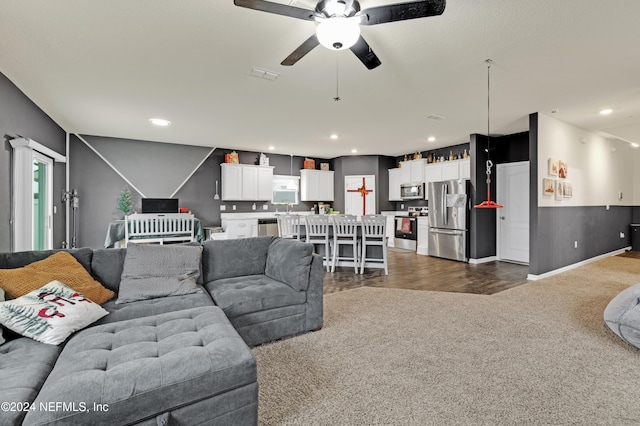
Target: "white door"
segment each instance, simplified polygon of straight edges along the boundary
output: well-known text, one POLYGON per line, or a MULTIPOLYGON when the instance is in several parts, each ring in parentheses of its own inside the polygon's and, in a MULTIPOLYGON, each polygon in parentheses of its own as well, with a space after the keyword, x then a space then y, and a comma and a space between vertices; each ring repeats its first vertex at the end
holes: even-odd
POLYGON ((365 176, 345 176, 345 214, 350 214, 359 216, 363 215, 363 208, 365 214, 376 214, 375 191, 375 175, 367 175, 365 176))
POLYGON ((501 164, 497 165, 497 189, 496 202, 504 206, 504 209, 497 209, 498 259, 525 263, 529 263, 529 161, 513 163, 501 164))

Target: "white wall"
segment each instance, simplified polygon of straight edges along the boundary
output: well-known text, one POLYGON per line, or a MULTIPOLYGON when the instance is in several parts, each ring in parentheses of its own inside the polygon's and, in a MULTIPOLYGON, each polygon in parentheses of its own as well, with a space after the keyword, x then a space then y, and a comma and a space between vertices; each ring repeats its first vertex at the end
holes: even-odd
POLYGON ((579 206, 622 205, 629 206, 640 201, 640 182, 634 186, 633 181, 638 182, 640 160, 638 150, 626 142, 608 139, 558 120, 547 115, 539 114, 538 129, 538 184, 540 190, 538 196, 539 206, 579 206), (573 197, 556 200, 554 196, 543 195, 542 178, 560 179, 548 174, 548 158, 553 158, 566 161, 568 165, 567 178, 561 180, 571 182, 573 189, 573 197), (618 193, 623 192, 623 197, 620 201, 618 193))

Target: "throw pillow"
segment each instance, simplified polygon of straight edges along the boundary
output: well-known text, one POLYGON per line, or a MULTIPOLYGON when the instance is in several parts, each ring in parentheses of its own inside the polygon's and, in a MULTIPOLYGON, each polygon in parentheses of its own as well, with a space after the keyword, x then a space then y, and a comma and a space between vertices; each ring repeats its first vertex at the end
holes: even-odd
POLYGON ((302 291, 306 291, 309 283, 309 273, 313 250, 313 244, 286 239, 278 238, 273 241, 268 250, 267 260, 264 274, 273 279, 286 283, 295 290, 302 291))
POLYGON ((66 252, 57 252, 44 259, 30 264, 21 268, 9 269, 0 269, 0 288, 4 289, 9 299, 14 299, 35 290, 52 281, 57 280, 64 283, 77 292, 83 294, 95 303, 101 304, 114 297, 115 293, 104 287, 100 283, 93 279, 84 267, 70 254, 66 252))
POLYGON ((63 342, 74 332, 87 326, 108 314, 102 307, 59 281, 52 281, 44 286, 16 299, 3 302, 0 302, 0 323, 18 333, 22 335, 47 344, 57 345, 63 342))
POLYGON ((117 304, 162 297, 204 292, 201 288, 195 282, 200 274, 200 264, 202 253, 202 246, 165 245, 148 245, 131 243, 127 247, 118 295, 117 304))

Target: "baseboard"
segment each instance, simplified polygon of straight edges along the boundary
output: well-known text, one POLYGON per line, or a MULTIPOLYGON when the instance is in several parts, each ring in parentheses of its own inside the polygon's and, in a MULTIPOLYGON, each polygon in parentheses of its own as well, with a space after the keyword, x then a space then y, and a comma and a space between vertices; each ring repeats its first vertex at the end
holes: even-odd
POLYGON ((538 275, 528 274, 527 279, 528 280, 534 281, 550 277, 585 265, 607 257, 614 256, 625 252, 631 249, 630 245, 629 247, 624 248, 607 253, 576 263, 567 266, 551 271, 538 275))
POLYGON ((480 258, 478 259, 470 258, 469 261, 470 264, 479 264, 493 262, 498 260, 497 256, 489 256, 491 257, 480 258))

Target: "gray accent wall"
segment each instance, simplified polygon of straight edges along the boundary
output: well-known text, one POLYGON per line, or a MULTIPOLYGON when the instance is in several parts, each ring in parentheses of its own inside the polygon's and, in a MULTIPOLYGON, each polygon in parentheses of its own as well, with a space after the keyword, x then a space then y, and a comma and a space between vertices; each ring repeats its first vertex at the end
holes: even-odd
MULTIPOLYGON (((10 222, 12 214, 11 196, 12 174, 12 149, 8 141, 19 136, 32 139, 65 156, 66 132, 33 102, 14 84, 4 74, 0 73, 0 132, 2 136, 2 149, 0 149, 0 252, 7 252, 11 250, 12 226, 10 222)), ((57 211, 54 215, 53 226, 53 248, 60 248, 65 238, 65 212, 64 205, 61 201, 61 195, 66 185, 66 165, 62 163, 54 163, 54 206, 57 211)))

